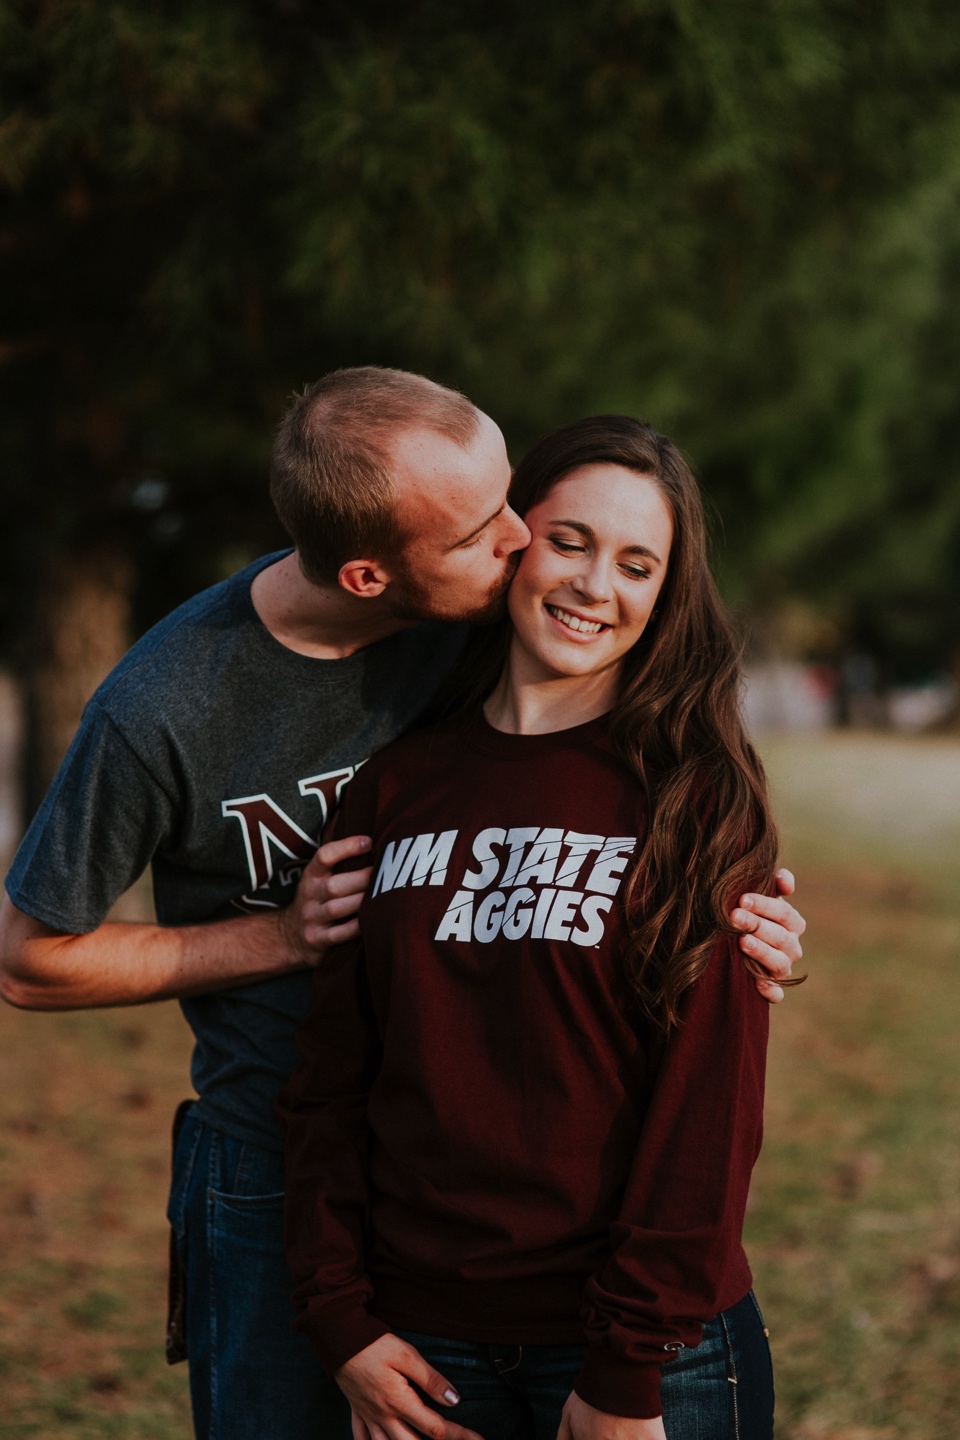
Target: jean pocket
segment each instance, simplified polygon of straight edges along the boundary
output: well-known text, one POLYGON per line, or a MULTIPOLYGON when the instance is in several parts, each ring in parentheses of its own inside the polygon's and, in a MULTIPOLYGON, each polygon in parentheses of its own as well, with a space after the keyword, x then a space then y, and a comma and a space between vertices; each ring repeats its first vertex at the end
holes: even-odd
POLYGON ((282 1207, 285 1200, 285 1192, 281 1191, 264 1194, 239 1194, 231 1192, 225 1192, 211 1187, 207 1190, 210 1198, 218 1204, 234 1207, 243 1210, 249 1207, 282 1207))
POLYGON ((209 1188, 207 1195, 208 1244, 216 1296, 216 1308, 225 1326, 224 1334, 244 1316, 244 1323, 258 1327, 280 1325, 286 1335, 294 1318, 291 1296, 293 1282, 287 1265, 284 1242, 284 1197, 283 1192, 257 1195, 224 1194, 209 1188))
POLYGON ((281 1257, 284 1253, 283 1232, 285 1195, 281 1192, 259 1195, 239 1195, 220 1192, 210 1188, 207 1193, 208 1213, 212 1243, 221 1253, 233 1251, 281 1257))
POLYGON ((239 1194, 221 1191, 210 1187, 207 1192, 208 1203, 213 1210, 226 1216, 232 1216, 242 1223, 245 1216, 254 1221, 264 1218, 283 1215, 285 1196, 284 1192, 273 1192, 266 1194, 239 1194))

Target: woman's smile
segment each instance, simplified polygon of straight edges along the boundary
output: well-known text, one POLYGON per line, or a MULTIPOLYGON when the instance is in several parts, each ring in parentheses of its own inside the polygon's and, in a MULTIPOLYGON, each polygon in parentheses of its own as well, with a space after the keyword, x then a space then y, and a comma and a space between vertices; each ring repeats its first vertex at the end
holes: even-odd
POLYGON ((580 612, 576 612, 545 601, 545 608, 554 620, 568 632, 568 638, 575 638, 580 641, 588 640, 611 627, 603 622, 587 617, 580 612))

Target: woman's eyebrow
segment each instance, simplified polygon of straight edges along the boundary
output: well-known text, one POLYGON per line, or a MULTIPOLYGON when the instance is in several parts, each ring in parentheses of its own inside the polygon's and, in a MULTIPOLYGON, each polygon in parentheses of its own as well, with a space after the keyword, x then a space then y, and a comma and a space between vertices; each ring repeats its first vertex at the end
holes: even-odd
POLYGON ((649 548, 641 545, 631 545, 623 548, 625 553, 640 555, 652 561, 658 565, 662 563, 659 556, 649 548))
MULTIPOLYGON (((572 529, 588 540, 595 540, 595 534, 591 527, 583 522, 567 519, 558 518, 551 521, 551 524, 564 526, 572 529)), ((649 559, 658 565, 662 563, 660 557, 653 551, 647 547, 640 545, 629 545, 622 547, 623 553, 639 555, 649 559)))
POLYGON ((592 528, 585 523, 569 519, 554 519, 549 523, 555 525, 562 525, 572 529, 586 538, 591 540, 595 537, 592 528))

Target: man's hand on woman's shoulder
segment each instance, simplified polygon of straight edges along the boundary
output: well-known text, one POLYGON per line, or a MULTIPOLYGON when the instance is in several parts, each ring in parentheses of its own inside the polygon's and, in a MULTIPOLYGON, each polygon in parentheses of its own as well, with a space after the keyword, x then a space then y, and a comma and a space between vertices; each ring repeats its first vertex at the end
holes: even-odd
POLYGON ((787 869, 779 869, 775 877, 777 895, 744 894, 740 897, 739 907, 730 914, 734 927, 742 932, 739 945, 744 954, 760 964, 768 973, 769 978, 756 978, 757 987, 762 996, 771 1003, 779 1003, 784 997, 783 981, 791 978, 793 965, 803 957, 800 939, 806 929, 806 920, 786 899, 794 893, 795 881, 793 874, 787 869))

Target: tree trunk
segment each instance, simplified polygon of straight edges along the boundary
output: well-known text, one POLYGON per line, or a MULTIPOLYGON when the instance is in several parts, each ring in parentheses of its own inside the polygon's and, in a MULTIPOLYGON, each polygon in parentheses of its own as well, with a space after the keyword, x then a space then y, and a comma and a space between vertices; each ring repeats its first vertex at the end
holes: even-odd
POLYGON ((87 700, 128 648, 131 634, 131 601, 134 577, 133 565, 117 547, 103 546, 83 553, 59 556, 49 568, 40 590, 32 642, 26 657, 24 680, 24 726, 22 799, 25 821, 29 821, 43 797, 71 741, 87 700))

